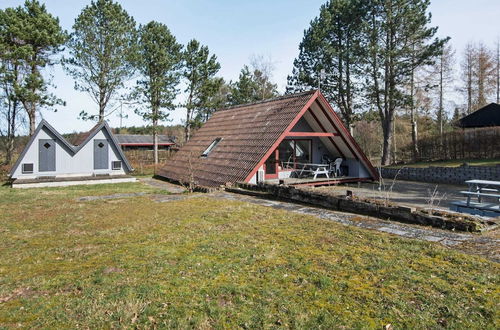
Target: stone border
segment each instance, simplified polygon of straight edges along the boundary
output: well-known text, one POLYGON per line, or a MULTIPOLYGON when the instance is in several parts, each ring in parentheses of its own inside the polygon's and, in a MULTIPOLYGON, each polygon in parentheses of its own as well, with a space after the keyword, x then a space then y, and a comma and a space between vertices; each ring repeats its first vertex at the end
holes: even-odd
POLYGON ((392 179, 396 177, 397 180, 403 180, 438 183, 449 184, 459 184, 464 185, 466 180, 476 179, 485 180, 500 180, 500 164, 495 166, 470 166, 466 163, 465 163, 458 167, 442 167, 432 166, 419 168, 415 167, 389 168, 385 167, 381 168, 381 174, 383 178, 392 179))
POLYGON ((332 196, 324 193, 301 190, 291 186, 284 186, 265 184, 261 184, 257 185, 245 183, 238 183, 236 188, 226 188, 226 191, 243 194, 247 194, 265 198, 274 198, 287 200, 322 207, 327 209, 358 214, 413 224, 427 225, 442 229, 466 231, 469 232, 479 232, 492 229, 498 227, 498 221, 485 219, 477 217, 442 211, 441 210, 434 212, 437 214, 430 214, 415 208, 401 206, 385 205, 371 201, 354 199, 341 196, 332 196))

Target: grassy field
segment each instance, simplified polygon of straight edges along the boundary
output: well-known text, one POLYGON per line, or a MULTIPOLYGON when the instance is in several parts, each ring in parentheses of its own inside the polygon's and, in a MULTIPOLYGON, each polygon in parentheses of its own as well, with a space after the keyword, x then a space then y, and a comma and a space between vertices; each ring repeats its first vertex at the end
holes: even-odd
POLYGON ((453 160, 443 161, 423 162, 394 165, 386 166, 389 168, 415 167, 427 167, 431 166, 448 167, 456 167, 460 166, 464 163, 468 163, 471 166, 492 166, 500 164, 500 159, 471 159, 453 160))
POLYGON ((435 244, 403 239, 386 234, 347 227, 316 218, 258 206, 203 197, 165 203, 156 203, 146 196, 125 199, 78 202, 75 197, 121 192, 142 191, 154 193, 155 189, 138 184, 128 184, 30 190, 15 190, 0 186, 0 327, 85 328, 135 327, 206 328, 381 328, 390 323, 396 328, 470 328, 493 329, 499 327, 499 265, 481 258, 462 254, 435 244))

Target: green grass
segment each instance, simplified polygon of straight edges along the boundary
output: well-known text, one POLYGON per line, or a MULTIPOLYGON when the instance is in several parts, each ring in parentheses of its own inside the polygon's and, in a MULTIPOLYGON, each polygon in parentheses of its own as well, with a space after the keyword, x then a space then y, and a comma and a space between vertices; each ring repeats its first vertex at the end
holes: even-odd
POLYGON ((464 163, 467 163, 471 166, 492 166, 500 164, 500 158, 494 159, 470 159, 454 160, 442 161, 422 162, 394 165, 386 166, 389 168, 415 167, 426 167, 430 166, 451 167, 456 167, 460 166, 464 163))
POLYGON ((136 183, 132 184, 25 190, 15 190, 0 186, 0 327, 65 328, 157 327, 190 328, 379 328, 391 322, 396 328, 499 328, 499 265, 492 262, 432 244, 344 226, 316 218, 258 206, 203 197, 165 203, 155 203, 148 196, 113 200, 77 202, 76 197, 94 194, 155 190, 136 183))

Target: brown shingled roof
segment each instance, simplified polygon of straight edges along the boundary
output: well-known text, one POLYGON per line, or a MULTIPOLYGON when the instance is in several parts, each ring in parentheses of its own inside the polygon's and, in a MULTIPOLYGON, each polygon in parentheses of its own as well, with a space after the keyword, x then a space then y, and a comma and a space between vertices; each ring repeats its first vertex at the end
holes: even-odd
POLYGON ((224 184, 244 181, 293 120, 306 105, 316 91, 309 91, 302 93, 281 97, 271 100, 233 107, 217 111, 196 133, 157 174, 170 179, 182 182, 189 182, 192 173, 196 185, 208 187, 216 187, 224 184), (216 138, 223 138, 208 157, 202 159, 201 155, 216 138))

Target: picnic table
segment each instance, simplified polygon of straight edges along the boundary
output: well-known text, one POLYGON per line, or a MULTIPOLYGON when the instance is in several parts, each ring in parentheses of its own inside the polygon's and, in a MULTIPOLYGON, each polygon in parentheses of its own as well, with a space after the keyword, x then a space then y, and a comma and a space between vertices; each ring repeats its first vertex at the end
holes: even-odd
POLYGON ((483 197, 490 197, 495 198, 500 203, 500 181, 480 180, 469 180, 465 182, 469 185, 468 191, 461 191, 460 193, 467 196, 467 206, 470 206, 470 201, 471 197, 477 197, 480 204, 483 197))
POLYGON ((302 177, 305 174, 309 174, 313 175, 313 178, 316 179, 318 175, 326 175, 327 178, 330 178, 329 174, 330 170, 330 166, 329 164, 325 164, 303 163, 297 163, 285 162, 283 163, 288 165, 292 164, 296 169, 298 177, 302 177))

